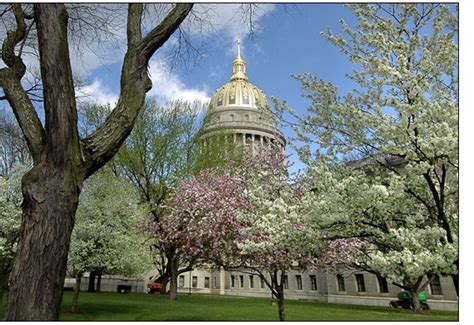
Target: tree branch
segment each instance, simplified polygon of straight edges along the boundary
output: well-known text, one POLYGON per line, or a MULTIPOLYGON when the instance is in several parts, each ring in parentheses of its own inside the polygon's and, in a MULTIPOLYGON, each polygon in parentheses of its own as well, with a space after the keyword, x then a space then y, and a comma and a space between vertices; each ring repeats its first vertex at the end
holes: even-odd
POLYGON ((141 37, 138 27, 141 23, 141 15, 144 7, 136 4, 130 4, 127 24, 128 48, 125 56, 121 74, 120 95, 116 107, 101 126, 91 135, 82 140, 83 150, 86 162, 86 177, 91 175, 113 157, 132 130, 135 121, 144 103, 146 92, 151 89, 151 81, 148 75, 147 66, 150 58, 169 38, 187 16, 192 6, 191 4, 178 4, 159 25, 152 30, 137 46, 136 43, 141 37))
POLYGON ((7 32, 7 36, 2 45, 2 51, 1 56, 7 67, 0 69, 0 84, 11 107, 19 124, 27 143, 29 150, 34 161, 38 160, 45 141, 45 133, 37 114, 26 92, 21 85, 21 79, 26 72, 26 68, 20 56, 15 54, 15 47, 25 39, 27 34, 27 26, 24 20, 24 13, 20 4, 13 4, 12 9, 14 13, 17 26, 15 30, 7 32))
POLYGON ((194 4, 188 3, 181 3, 176 5, 173 9, 162 22, 151 31, 149 33, 143 40, 140 45, 140 54, 143 55, 147 62, 156 51, 159 48, 163 45, 176 30, 183 21, 187 16, 191 10, 194 4))

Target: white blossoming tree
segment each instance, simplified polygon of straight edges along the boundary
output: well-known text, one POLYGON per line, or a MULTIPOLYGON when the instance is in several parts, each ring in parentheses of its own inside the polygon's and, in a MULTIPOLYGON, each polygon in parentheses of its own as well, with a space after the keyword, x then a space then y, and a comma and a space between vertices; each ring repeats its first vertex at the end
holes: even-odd
POLYGON ((278 303, 279 319, 285 321, 284 288, 288 270, 302 270, 320 265, 323 254, 327 249, 318 229, 309 216, 307 207, 312 193, 301 188, 301 184, 291 184, 289 180, 286 157, 280 148, 261 149, 258 155, 243 160, 238 174, 242 175, 246 182, 246 192, 252 205, 251 212, 243 213, 243 217, 246 221, 240 229, 241 238, 239 244, 240 251, 237 257, 237 266, 249 269, 263 280, 276 298, 278 303), (270 275, 270 280, 264 276, 266 272, 270 275))
POLYGON ((107 167, 88 180, 84 189, 81 194, 81 200, 78 208, 76 225, 73 232, 71 246, 68 258, 68 265, 69 273, 76 278, 75 293, 72 306, 72 312, 77 311, 77 304, 80 291, 81 278, 85 272, 100 274, 131 276, 142 275, 146 268, 151 266, 151 260, 148 261, 146 250, 142 244, 145 240, 138 229, 138 222, 141 212, 137 204, 138 199, 127 182, 116 176, 107 167))
POLYGON ((446 238, 446 231, 436 223, 431 220, 429 215, 419 206, 419 202, 403 190, 404 186, 403 179, 394 174, 386 177, 367 177, 366 172, 350 167, 331 168, 322 164, 310 172, 315 197, 306 202, 316 221, 325 231, 326 239, 331 241, 328 259, 332 264, 365 270, 385 278, 400 287, 413 293, 413 306, 416 311, 420 309, 418 294, 427 285, 434 275, 443 275, 457 273, 455 262, 458 258, 457 243, 449 243, 446 238))
POLYGON ((7 177, 0 176, 0 302, 2 299, 4 290, 7 288, 8 278, 11 270, 19 235, 21 214, 21 206, 22 198, 20 186, 21 178, 27 170, 28 165, 16 165, 13 169, 12 173, 7 177))
MULTIPOLYGON (((358 22, 354 28, 341 20, 344 33, 336 35, 329 30, 321 34, 346 55, 356 68, 348 76, 355 85, 353 90, 341 96, 335 85, 308 74, 295 76, 303 84, 304 96, 312 102, 305 115, 293 114, 298 123, 294 128, 297 134, 297 139, 307 143, 298 150, 302 160, 312 167, 323 159, 335 164, 348 164, 353 166, 352 172, 333 175, 334 181, 332 195, 344 196, 343 207, 327 205, 329 218, 341 209, 355 219, 344 221, 357 232, 368 223, 376 225, 384 238, 398 244, 400 249, 389 249, 372 256, 371 266, 388 273, 401 270, 412 281, 425 271, 452 275, 456 288, 458 284, 457 269, 459 261, 456 251, 458 227, 457 215, 458 195, 458 80, 457 7, 440 4, 350 4, 358 22), (444 255, 454 265, 444 265, 439 259, 444 255), (384 225, 384 218, 388 218, 388 226, 384 225), (365 170, 358 174, 353 170, 365 170)), ((285 102, 278 106, 285 110, 285 102)))

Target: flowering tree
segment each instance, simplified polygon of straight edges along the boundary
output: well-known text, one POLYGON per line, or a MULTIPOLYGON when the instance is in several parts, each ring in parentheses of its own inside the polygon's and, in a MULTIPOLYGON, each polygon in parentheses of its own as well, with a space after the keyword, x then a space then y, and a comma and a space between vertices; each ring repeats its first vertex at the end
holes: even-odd
POLYGON ((418 294, 436 274, 444 275, 456 272, 455 262, 458 257, 457 245, 446 241, 446 231, 430 218, 428 214, 420 207, 419 202, 403 190, 404 186, 403 180, 395 174, 383 179, 379 176, 369 176, 363 171, 349 167, 329 167, 322 164, 310 172, 316 200, 308 201, 308 209, 313 210, 313 216, 325 231, 327 239, 332 241, 327 256, 332 265, 346 265, 352 268, 362 269, 386 278, 398 286, 413 293, 413 306, 416 311, 420 309, 418 294), (382 180, 389 183, 381 184, 382 180))
MULTIPOLYGON (((421 238, 430 233, 434 242, 448 243, 457 248, 458 162, 458 99, 457 8, 440 4, 358 4, 350 6, 358 20, 355 30, 341 20, 345 34, 335 35, 328 30, 322 34, 345 54, 357 66, 349 78, 356 84, 355 89, 340 97, 335 85, 308 74, 296 76, 305 91, 304 96, 312 102, 306 115, 293 114, 299 123, 294 128, 299 139, 307 144, 298 149, 301 157, 310 167, 323 158, 334 163, 346 163, 350 160, 357 160, 358 167, 367 170, 366 175, 343 174, 335 183, 361 186, 351 192, 355 195, 368 191, 387 209, 390 205, 407 206, 397 221, 402 228, 418 220, 422 220, 419 231, 406 232, 386 229, 385 233, 393 232, 393 236, 420 234, 419 243, 425 242, 421 238), (383 187, 390 193, 384 197, 383 187)), ((458 285, 457 271, 458 261, 457 255, 450 270, 457 289, 458 285)), ((437 244, 429 246, 433 251, 437 251, 437 244)), ((362 200, 370 209, 369 200, 362 200)), ((396 215, 391 215, 392 221, 397 219, 396 215)), ((373 217, 382 218, 374 212, 373 217)), ((393 209, 383 214, 390 215, 393 209)), ((284 102, 278 107, 285 108, 284 102)), ((408 242, 399 238, 400 243, 408 242)))
POLYGON ((284 283, 287 271, 293 269, 303 270, 309 267, 319 266, 322 261, 323 253, 327 248, 316 224, 310 223, 306 200, 311 200, 312 193, 304 189, 302 184, 290 184, 287 169, 286 158, 281 148, 274 146, 267 148, 260 148, 259 153, 242 161, 239 173, 246 179, 247 194, 253 207, 252 212, 244 214, 247 222, 240 230, 241 237, 238 246, 240 250, 239 260, 236 266, 248 268, 257 273, 270 289, 278 300, 279 320, 285 320, 284 292, 284 283), (265 276, 265 272, 270 274, 270 282, 265 276))
MULTIPOLYGON (((172 254, 160 254, 170 256, 170 260, 162 260, 169 268, 171 278, 170 285, 170 299, 175 301, 177 292, 177 279, 179 274, 192 269, 200 263, 218 265, 222 265, 238 254, 236 242, 239 235, 238 231, 244 222, 238 215, 237 211, 249 211, 250 205, 243 193, 244 188, 241 179, 237 177, 224 175, 218 175, 207 170, 203 170, 196 176, 191 176, 180 181, 172 197, 164 206, 165 212, 158 222, 153 219, 149 220, 143 224, 142 228, 151 238, 155 249, 161 252, 172 252, 172 254)), ((160 263, 159 259, 154 263, 160 263)), ((159 270, 163 268, 160 264, 159 270)))
POLYGON ((4 290, 7 286, 9 274, 10 274, 18 240, 20 228, 21 206, 22 199, 21 192, 21 178, 30 166, 26 165, 17 165, 13 167, 8 178, 0 176, 0 302, 2 298, 4 290))
POLYGON ((91 278, 95 274, 103 274, 129 276, 141 275, 148 265, 147 255, 142 245, 144 239, 138 229, 138 219, 141 214, 136 198, 129 184, 106 168, 89 179, 81 195, 81 201, 78 208, 76 225, 73 232, 71 246, 68 257, 68 269, 70 274, 76 278, 75 293, 71 311, 76 312, 79 295, 81 280, 84 272, 89 272, 91 278))

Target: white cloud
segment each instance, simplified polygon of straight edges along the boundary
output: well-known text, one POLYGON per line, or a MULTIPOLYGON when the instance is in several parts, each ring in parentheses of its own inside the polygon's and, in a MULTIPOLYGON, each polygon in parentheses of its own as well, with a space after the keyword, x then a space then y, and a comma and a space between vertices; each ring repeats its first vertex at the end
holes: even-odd
MULTIPOLYGON (((235 38, 240 37, 242 40, 250 31, 249 14, 245 12, 246 4, 196 4, 193 10, 199 15, 204 15, 204 19, 206 19, 212 27, 208 30, 208 34, 217 33, 224 37, 229 37, 235 38)), ((254 11, 252 16, 252 20, 254 31, 257 32, 261 28, 260 23, 261 18, 275 9, 275 4, 258 4, 258 6, 253 7, 254 11)))
POLYGON ((101 105, 109 105, 112 107, 114 107, 118 100, 118 95, 113 92, 107 87, 98 79, 95 79, 92 83, 78 88, 76 90, 76 95, 80 101, 86 101, 101 105))
MULTIPOLYGON (((153 88, 147 94, 153 96, 160 101, 181 100, 190 102, 199 101, 206 104, 210 99, 209 95, 205 89, 192 88, 188 88, 182 81, 177 74, 172 71, 163 61, 157 60, 150 61, 149 73, 153 84, 153 88)), ((114 92, 103 83, 100 79, 96 78, 92 83, 76 88, 76 96, 82 101, 86 101, 103 105, 109 104, 113 108, 118 100, 118 94, 114 92)))
POLYGON ((153 86, 153 87, 148 94, 156 97, 162 100, 179 100, 191 102, 197 100, 203 102, 208 102, 210 98, 206 90, 195 88, 187 88, 185 84, 181 80, 177 74, 170 70, 168 66, 163 61, 157 60, 151 60, 149 67, 149 71, 153 86))

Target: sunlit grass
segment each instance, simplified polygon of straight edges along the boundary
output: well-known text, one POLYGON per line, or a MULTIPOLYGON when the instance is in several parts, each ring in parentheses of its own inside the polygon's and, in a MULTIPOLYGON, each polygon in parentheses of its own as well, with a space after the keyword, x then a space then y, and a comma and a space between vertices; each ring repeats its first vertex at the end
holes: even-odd
MULTIPOLYGON (((81 293, 79 304, 79 312, 75 314, 68 312, 73 297, 71 292, 65 292, 60 320, 217 320, 278 320, 278 313, 276 304, 272 304, 269 298, 251 298, 210 295, 179 295, 178 300, 173 302, 169 301, 167 296, 161 296, 141 294, 93 293, 81 293)), ((422 320, 441 321, 451 321, 458 320, 458 312, 432 311, 425 311, 420 314, 416 314, 408 310, 395 310, 391 308, 354 305, 346 305, 317 302, 286 300, 286 307, 287 320, 310 320, 314 321, 323 320, 347 320, 368 321, 372 320, 395 321, 405 320, 412 321, 422 320)), ((4 313, 5 297, 0 308, 0 316, 4 313)))

